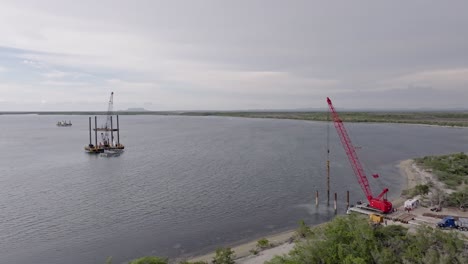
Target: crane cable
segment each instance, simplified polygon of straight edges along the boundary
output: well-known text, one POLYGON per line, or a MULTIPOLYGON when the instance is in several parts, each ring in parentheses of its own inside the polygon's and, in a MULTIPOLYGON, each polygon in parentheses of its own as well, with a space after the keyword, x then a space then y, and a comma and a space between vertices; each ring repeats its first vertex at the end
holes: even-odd
POLYGON ((330 109, 328 109, 327 114, 327 201, 329 204, 330 198, 330 109))

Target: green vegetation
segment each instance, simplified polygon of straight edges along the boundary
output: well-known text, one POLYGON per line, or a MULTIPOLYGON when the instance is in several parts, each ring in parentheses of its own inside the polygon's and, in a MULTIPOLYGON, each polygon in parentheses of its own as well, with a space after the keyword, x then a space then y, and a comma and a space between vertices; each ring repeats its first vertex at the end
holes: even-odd
POLYGON ((436 177, 448 187, 456 191, 448 195, 444 194, 440 195, 440 191, 434 190, 435 193, 444 201, 447 206, 459 207, 460 209, 465 210, 468 206, 468 188, 467 184, 468 180, 468 155, 461 153, 456 153, 456 154, 437 156, 428 156, 414 160, 421 167, 432 172, 436 177))
MULTIPOLYGON (((340 116, 344 122, 373 122, 396 123, 421 124, 431 125, 464 127, 468 127, 468 113, 460 111, 456 112, 390 112, 375 111, 371 112, 340 112, 340 116)), ((259 118, 289 119, 319 121, 328 121, 328 112, 324 111, 306 112, 245 112, 241 111, 235 112, 197 111, 184 112, 172 111, 114 111, 115 114, 124 115, 173 115, 196 116, 229 116, 236 117, 259 118)), ((81 112, 73 111, 67 112, 0 112, 0 115, 5 114, 28 114, 51 115, 106 115, 108 112, 100 111, 85 111, 81 112)))
MULTIPOLYGON (((340 118, 345 122, 372 122, 395 123, 421 124, 432 125, 447 126, 468 127, 468 113, 464 112, 379 112, 340 112, 340 118)), ((231 116, 236 117, 259 118, 288 119, 319 121, 325 121, 329 120, 327 111, 321 112, 189 112, 181 113, 181 115, 204 116, 231 116)))
POLYGON ((419 195, 424 195, 428 194, 431 186, 427 184, 419 184, 414 187, 415 188, 407 189, 402 191, 402 195, 408 198, 413 197, 419 195))
POLYGON ((271 247, 271 245, 268 239, 264 238, 263 238, 259 240, 258 239, 256 247, 259 249, 265 249, 271 247))
POLYGON ((446 184, 448 188, 456 189, 465 185, 468 180, 468 156, 463 153, 458 153, 456 154, 447 155, 439 156, 428 156, 421 158, 415 160, 418 165, 426 169, 432 170, 433 174, 437 176, 438 180, 446 184))
POLYGON ((154 256, 146 256, 148 257, 144 257, 136 259, 130 262, 129 264, 168 264, 168 260, 166 258, 162 258, 154 256))
POLYGON ((468 187, 465 187, 463 190, 452 193, 446 198, 446 202, 448 206, 451 206, 458 207, 463 210, 466 210, 464 209, 468 208, 468 187))
POLYGON ((300 239, 303 238, 305 238, 312 234, 312 232, 309 226, 307 226, 303 220, 300 220, 299 222, 299 226, 297 230, 296 231, 295 236, 300 239))
POLYGON ((234 264, 235 262, 234 260, 235 256, 234 251, 230 248, 218 248, 216 251, 215 257, 213 259, 212 263, 215 264, 234 264))
POLYGON ((416 185, 414 189, 415 189, 416 196, 417 195, 425 195, 429 193, 429 189, 430 189, 429 185, 423 184, 424 185, 417 184, 419 185, 416 185))
POLYGON ((380 226, 371 226, 362 217, 355 215, 337 217, 331 222, 320 228, 316 228, 303 240, 297 243, 295 247, 289 254, 277 257, 266 263, 273 264, 332 263, 430 263, 468 263, 468 253, 465 249, 465 243, 456 232, 445 232, 427 227, 421 227, 414 233, 407 232, 406 228, 398 225, 380 226))

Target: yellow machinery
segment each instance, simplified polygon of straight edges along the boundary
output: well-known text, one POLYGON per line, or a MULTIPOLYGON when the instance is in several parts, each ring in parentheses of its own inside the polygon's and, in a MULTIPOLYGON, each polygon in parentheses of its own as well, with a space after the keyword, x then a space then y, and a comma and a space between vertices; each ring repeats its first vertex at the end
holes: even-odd
POLYGON ((383 223, 384 219, 383 216, 374 214, 371 214, 369 215, 371 223, 374 224, 379 224, 383 223))

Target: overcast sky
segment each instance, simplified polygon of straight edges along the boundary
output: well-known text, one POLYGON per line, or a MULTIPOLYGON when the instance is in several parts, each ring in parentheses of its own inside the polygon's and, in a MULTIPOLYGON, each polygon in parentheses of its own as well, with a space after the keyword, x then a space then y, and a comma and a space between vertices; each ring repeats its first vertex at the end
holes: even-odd
POLYGON ((143 107, 150 110, 198 110, 327 108, 326 97, 330 96, 337 108, 429 108, 443 109, 467 107, 468 93, 468 1, 396 1, 251 1, 202 1, 44 0, 38 1, 0 0, 0 111, 37 110, 106 110, 110 92, 115 91, 114 103, 116 110, 132 107, 143 107))

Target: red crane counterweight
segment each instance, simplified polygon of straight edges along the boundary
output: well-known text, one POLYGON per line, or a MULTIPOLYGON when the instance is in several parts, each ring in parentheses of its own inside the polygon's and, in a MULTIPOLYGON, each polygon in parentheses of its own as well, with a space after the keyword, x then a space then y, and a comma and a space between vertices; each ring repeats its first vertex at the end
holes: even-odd
POLYGON ((386 187, 379 196, 373 198, 372 192, 370 188, 369 183, 362 166, 357 155, 355 148, 352 143, 345 128, 343 123, 335 109, 330 99, 327 96, 327 102, 331 111, 334 124, 342 144, 347 155, 355 175, 369 202, 369 206, 382 212, 385 213, 391 212, 392 208, 392 204, 382 196, 389 191, 386 187))

